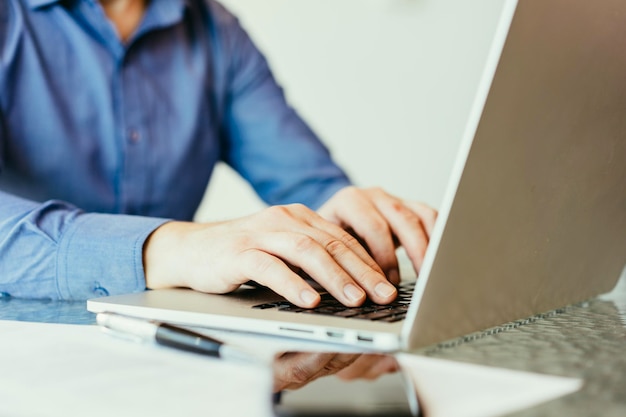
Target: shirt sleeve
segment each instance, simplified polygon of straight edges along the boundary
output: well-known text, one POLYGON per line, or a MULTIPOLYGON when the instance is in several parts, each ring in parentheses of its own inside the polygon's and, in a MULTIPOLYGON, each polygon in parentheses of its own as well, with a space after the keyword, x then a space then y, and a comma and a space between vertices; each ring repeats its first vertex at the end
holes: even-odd
POLYGON ((223 50, 227 67, 225 119, 227 134, 225 160, 250 183, 264 201, 270 204, 302 203, 316 209, 341 188, 349 185, 350 181, 344 171, 333 161, 329 152, 312 130, 286 101, 283 91, 274 78, 266 60, 234 17, 226 15, 222 27, 223 50))
MULTIPOLYGON (((36 202, 16 196, 5 191, 0 191, 0 292, 16 297, 79 300, 105 295, 133 292, 145 290, 145 279, 143 267, 143 246, 146 238, 156 228, 168 220, 127 215, 87 213, 68 203, 54 200, 42 202, 36 202)), ((14 3, 2 0, 0 4, 0 85, 7 85, 5 78, 12 74, 5 66, 12 61, 20 43, 23 23, 19 8, 14 3)), ((0 175, 3 175, 7 144, 4 140, 7 136, 4 112, 0 109, 0 175)))
POLYGON ((143 245, 148 234, 168 220, 127 215, 86 213, 71 205, 60 201, 49 201, 39 204, 0 191, 0 292, 18 297, 80 300, 104 295, 134 292, 145 290, 145 280, 143 266, 143 245))

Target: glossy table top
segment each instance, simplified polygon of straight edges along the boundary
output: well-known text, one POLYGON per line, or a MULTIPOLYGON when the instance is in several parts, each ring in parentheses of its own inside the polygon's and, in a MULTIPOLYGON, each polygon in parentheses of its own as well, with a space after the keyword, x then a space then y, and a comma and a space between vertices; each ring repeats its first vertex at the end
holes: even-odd
POLYGON ((463 340, 443 346, 427 349, 423 353, 432 356, 494 366, 584 379, 584 387, 576 393, 515 414, 513 416, 626 416, 626 273, 612 292, 579 305, 569 306, 557 312, 541 316, 511 328, 502 327, 499 333, 494 331, 472 335, 467 342, 463 340))
MULTIPOLYGON (((513 414, 515 416, 586 416, 591 415, 626 416, 626 273, 612 292, 579 305, 570 306, 555 312, 469 336, 443 345, 424 349, 420 353, 430 356, 487 365, 580 378, 584 379, 584 387, 577 393, 513 414)), ((0 297, 0 319, 58 323, 95 324, 95 315, 85 310, 85 302, 63 302, 43 300, 29 300, 0 297)))

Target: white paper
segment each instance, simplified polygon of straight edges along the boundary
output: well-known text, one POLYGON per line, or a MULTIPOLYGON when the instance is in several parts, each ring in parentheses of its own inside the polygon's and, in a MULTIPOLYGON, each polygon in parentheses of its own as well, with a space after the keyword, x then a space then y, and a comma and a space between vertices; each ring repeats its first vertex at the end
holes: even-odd
POLYGON ((0 415, 16 417, 129 416, 249 416, 271 416, 271 380, 270 367, 246 365, 209 358, 148 344, 134 343, 106 335, 96 326, 0 321, 0 415))
POLYGON ((501 416, 542 403, 579 390, 582 385, 582 380, 578 379, 504 369, 407 354, 399 354, 398 360, 402 367, 407 370, 416 387, 422 409, 428 417, 482 417, 501 416))

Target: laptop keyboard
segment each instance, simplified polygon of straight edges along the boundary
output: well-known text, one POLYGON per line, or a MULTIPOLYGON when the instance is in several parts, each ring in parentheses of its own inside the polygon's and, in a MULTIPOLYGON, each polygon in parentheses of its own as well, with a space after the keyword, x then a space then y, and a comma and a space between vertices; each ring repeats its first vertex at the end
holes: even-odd
POLYGON ((414 288, 416 282, 408 282, 399 284, 397 297, 392 303, 385 305, 376 304, 368 300, 362 305, 358 307, 346 307, 328 293, 321 293, 321 301, 317 307, 310 309, 301 308, 287 301, 280 301, 255 305, 251 308, 260 309, 276 309, 280 311, 304 314, 308 314, 327 315, 339 317, 384 322, 395 322, 403 320, 406 316, 414 288))

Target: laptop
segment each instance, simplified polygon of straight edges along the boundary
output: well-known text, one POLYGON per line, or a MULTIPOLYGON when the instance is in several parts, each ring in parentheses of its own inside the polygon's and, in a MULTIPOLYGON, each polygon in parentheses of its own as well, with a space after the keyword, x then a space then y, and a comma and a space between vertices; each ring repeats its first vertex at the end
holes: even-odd
POLYGON ((94 313, 105 311, 199 327, 219 328, 324 341, 380 351, 413 350, 580 302, 613 289, 626 263, 626 52, 626 3, 622 0, 504 0, 499 23, 451 177, 418 279, 413 279, 414 292, 401 291, 404 312, 396 315, 397 320, 374 320, 291 310, 280 297, 268 290, 245 286, 227 295, 204 294, 185 289, 156 290, 88 300, 87 308, 94 313))

